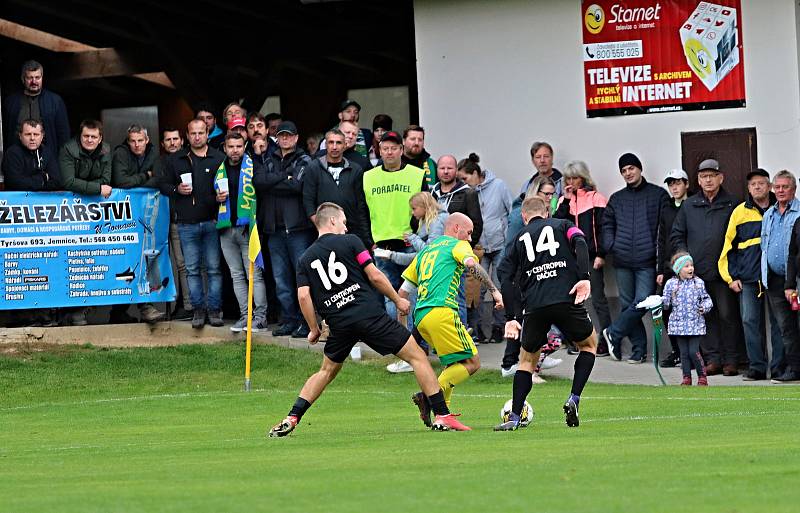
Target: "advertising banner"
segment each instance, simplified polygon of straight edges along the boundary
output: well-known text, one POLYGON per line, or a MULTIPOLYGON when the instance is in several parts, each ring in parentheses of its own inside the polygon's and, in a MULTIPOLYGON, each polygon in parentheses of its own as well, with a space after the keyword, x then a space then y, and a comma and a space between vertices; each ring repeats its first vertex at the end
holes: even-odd
POLYGON ((4 270, 0 286, 0 309, 9 309, 83 306, 172 301, 176 297, 168 251, 169 201, 157 189, 114 189, 110 197, 84 196, 67 192, 42 193, 32 192, 0 192, 0 261, 4 270))
POLYGON ((745 90, 740 0, 718 0, 714 2, 691 0, 590 0, 582 2, 583 51, 586 111, 589 117, 745 107, 745 90))

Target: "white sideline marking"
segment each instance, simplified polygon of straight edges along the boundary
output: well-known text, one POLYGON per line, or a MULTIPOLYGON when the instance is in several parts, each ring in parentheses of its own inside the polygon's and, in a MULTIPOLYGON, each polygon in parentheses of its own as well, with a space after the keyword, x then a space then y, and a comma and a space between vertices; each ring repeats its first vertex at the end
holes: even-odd
MULTIPOLYGON (((6 412, 41 408, 77 406, 121 402, 150 401, 203 397, 231 396, 243 394, 243 391, 212 391, 210 392, 196 392, 174 393, 99 399, 68 402, 49 402, 0 408, 0 412, 6 412)), ((718 402, 733 401, 800 401, 800 397, 737 397, 717 398, 668 396, 664 397, 652 396, 639 397, 619 396, 594 396, 586 394, 581 397, 586 400, 624 400, 659 401, 657 400, 718 402)), ((410 392, 402 392, 370 390, 331 389, 324 392, 326 394, 350 394, 400 396, 406 396, 410 392)), ((509 394, 489 394, 459 393, 458 396, 462 397, 500 399, 506 398, 509 394)), ((253 389, 252 392, 269 393, 295 393, 300 389, 283 390, 269 389, 253 389)), ((551 393, 544 397, 552 397, 551 393)))

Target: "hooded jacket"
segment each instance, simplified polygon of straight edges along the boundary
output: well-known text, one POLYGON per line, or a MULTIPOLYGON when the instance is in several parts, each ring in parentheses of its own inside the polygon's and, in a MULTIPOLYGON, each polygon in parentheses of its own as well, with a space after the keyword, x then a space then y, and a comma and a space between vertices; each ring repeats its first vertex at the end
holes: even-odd
POLYGON ((483 221, 478 193, 460 180, 456 180, 450 192, 444 193, 441 190, 441 182, 436 184, 431 192, 433 196, 446 211, 450 214, 458 212, 465 214, 473 221, 473 231, 470 243, 474 246, 479 243, 483 230, 483 221))
MULTIPOLYGON (((747 200, 736 207, 733 211, 728 223, 722 250, 718 262, 719 273, 724 281, 729 284, 736 279, 744 283, 756 283, 760 281, 761 245, 761 228, 764 212, 768 209, 759 207, 749 194, 747 200)), ((774 205, 777 200, 774 194, 769 192, 769 206, 774 205)))
POLYGON ((137 155, 133 154, 126 141, 115 148, 112 159, 112 187, 129 188, 139 187, 158 188, 160 179, 156 169, 159 156, 151 142, 146 145, 144 157, 140 165, 137 155))
POLYGON ((20 144, 16 144, 8 148, 3 157, 2 164, 2 173, 4 177, 6 190, 11 191, 41 191, 62 190, 61 176, 57 158, 54 153, 49 147, 43 146, 36 150, 30 150, 20 144))
POLYGON ((485 170, 484 181, 475 187, 479 200, 480 210, 482 217, 482 233, 480 239, 480 243, 487 254, 502 250, 505 244, 506 231, 512 207, 512 196, 506 184, 489 170, 485 170))
POLYGON ((558 199, 558 208, 552 217, 570 220, 584 233, 588 248, 590 258, 600 257, 605 259, 605 253, 601 241, 601 224, 607 203, 606 198, 597 191, 592 189, 581 188, 576 190, 572 200, 563 196, 558 199))
POLYGON ((71 139, 61 149, 59 153, 59 165, 63 181, 64 189, 70 191, 81 194, 94 195, 100 194, 101 185, 111 185, 111 154, 109 145, 102 143, 92 152, 87 152, 81 145, 78 139, 71 139))
POLYGON ((343 208, 347 219, 348 231, 357 235, 367 248, 371 248, 373 244, 369 226, 369 215, 363 189, 363 171, 360 166, 344 159, 344 167, 339 176, 338 185, 328 170, 327 156, 322 156, 312 161, 305 170, 302 189, 303 205, 307 217, 314 215, 318 206, 324 202, 334 202, 343 208))
POLYGON ((611 195, 608 201, 602 222, 602 234, 600 239, 606 254, 613 254, 615 266, 630 269, 655 269, 657 260, 657 233, 661 214, 667 203, 669 196, 664 188, 649 183, 642 177, 640 184, 634 187, 629 185, 611 195))
POLYGON ((675 252, 683 250, 687 251, 692 255, 696 275, 702 278, 705 282, 722 280, 718 265, 729 220, 737 202, 724 188, 721 188, 711 204, 702 191, 688 198, 682 205, 676 217, 671 234, 671 242, 675 252))
POLYGON ((303 150, 297 149, 284 157, 278 152, 273 153, 270 159, 264 165, 260 164, 255 165, 253 182, 258 194, 258 212, 257 216, 259 232, 267 234, 274 233, 278 230, 289 232, 311 229, 313 226, 304 209, 302 186, 306 168, 311 164, 312 160, 303 150))

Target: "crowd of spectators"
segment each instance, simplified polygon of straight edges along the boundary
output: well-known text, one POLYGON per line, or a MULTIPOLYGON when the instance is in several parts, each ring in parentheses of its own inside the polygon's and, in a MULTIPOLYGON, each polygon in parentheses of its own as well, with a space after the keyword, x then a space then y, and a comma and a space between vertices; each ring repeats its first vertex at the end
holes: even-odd
MULTIPOLYGON (((638 364, 660 355, 648 355, 647 335, 639 302, 658 291, 673 276, 672 255, 688 253, 694 261, 695 275, 702 279, 714 306, 706 315, 707 332, 700 344, 706 375, 744 373, 744 380, 800 381, 800 336, 797 293, 800 202, 796 198, 796 177, 787 170, 771 174, 760 168, 747 174, 748 198, 740 203, 723 187, 726 171, 714 158, 702 162, 697 170, 699 191, 689 197, 689 175, 679 168, 666 172, 662 185, 645 180, 643 162, 632 152, 619 156, 620 189, 607 196, 598 191, 586 162, 567 162, 563 171, 554 168, 554 148, 546 142, 535 141, 529 149, 534 172, 515 195, 474 153, 460 159, 446 153, 435 160, 425 148, 425 129, 413 124, 399 131, 388 114, 375 115, 370 131, 359 120, 361 105, 352 99, 341 103, 337 124, 324 134, 308 134, 300 145, 300 129, 280 115, 249 112, 233 101, 219 113, 209 104, 198 105, 186 126, 162 128, 155 143, 145 127, 132 123, 124 140, 114 147, 104 140, 101 121, 82 120, 77 133, 70 137, 66 106, 59 96, 43 87, 43 66, 31 60, 22 67, 23 92, 8 96, 2 105, 6 148, 2 164, 6 191, 63 191, 108 197, 115 188, 154 187, 171 199, 170 252, 179 299, 167 309, 173 319, 191 320, 193 328, 224 325, 222 258, 227 265, 241 316, 229 327, 233 332, 247 330, 249 199, 257 199, 256 220, 268 265, 255 271, 252 331, 269 331, 268 312, 280 312, 280 321, 271 334, 304 338, 308 333, 297 304, 295 275, 298 259, 315 238, 314 213, 322 202, 333 202, 344 208, 348 229, 374 251, 378 267, 396 289, 401 285, 401 273, 420 249, 440 235, 447 216, 460 211, 474 223, 471 244, 495 282, 504 251, 521 229, 520 203, 528 196, 539 195, 550 205, 551 216, 570 220, 585 233, 592 262, 590 301, 601 337, 597 355, 638 364), (622 310, 613 320, 605 294, 605 265, 612 260, 622 310), (765 336, 765 305, 769 311, 772 331, 765 336), (629 353, 623 357, 623 339, 629 340, 629 353), (271 294, 278 304, 267 304, 271 294)), ((484 289, 464 275, 459 290, 459 313, 477 343, 508 343, 502 371, 509 376, 517 362, 518 345, 503 339, 504 313, 492 310, 484 289)), ((32 312, 26 323, 86 325, 86 308, 32 312)), ((155 323, 167 314, 151 303, 137 305, 140 320, 155 323)), ((110 309, 111 323, 136 321, 125 304, 110 309)), ((678 366, 681 356, 676 345, 660 365, 678 366)), ((555 328, 551 333, 555 348, 561 336, 555 328)), ((395 364, 390 370, 408 370, 395 364)))

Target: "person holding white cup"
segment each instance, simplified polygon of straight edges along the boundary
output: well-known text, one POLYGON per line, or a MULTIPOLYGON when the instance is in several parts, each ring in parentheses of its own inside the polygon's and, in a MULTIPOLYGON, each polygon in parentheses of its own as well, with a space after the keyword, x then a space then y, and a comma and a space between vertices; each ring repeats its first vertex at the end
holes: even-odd
POLYGON ((160 189, 173 198, 176 222, 187 272, 190 299, 193 311, 192 328, 199 329, 203 327, 208 315, 208 322, 213 326, 222 326, 222 278, 220 266, 220 247, 216 223, 218 205, 215 188, 215 172, 225 157, 223 153, 208 146, 205 121, 195 119, 188 123, 186 136, 190 147, 178 150, 166 159, 165 180, 169 185, 160 189), (204 289, 203 278, 200 270, 205 267, 208 285, 207 294, 204 289))

